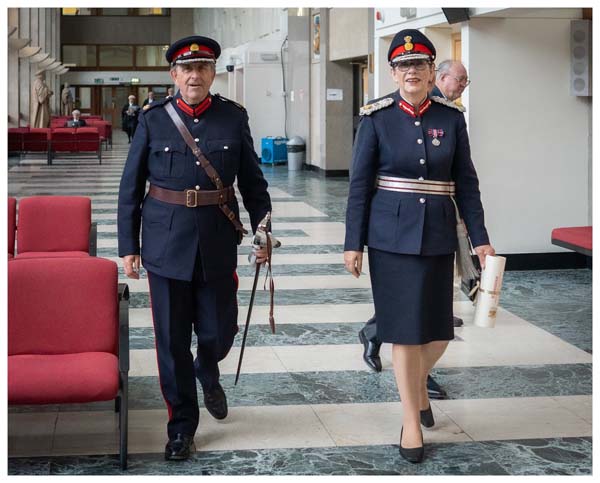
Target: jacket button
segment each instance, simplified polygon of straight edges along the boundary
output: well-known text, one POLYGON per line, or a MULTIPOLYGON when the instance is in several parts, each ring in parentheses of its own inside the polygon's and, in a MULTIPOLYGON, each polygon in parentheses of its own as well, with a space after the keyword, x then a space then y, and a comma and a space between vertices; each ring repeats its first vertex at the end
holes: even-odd
POLYGON ((195 138, 194 140, 195 142, 199 142, 199 138, 195 138))
POLYGON ((417 139, 417 143, 420 144, 424 143, 423 142, 423 140, 421 139, 417 139))
POLYGON ((200 161, 196 161, 196 165, 200 165, 200 161))
POLYGON ((418 179, 419 181, 423 181, 425 179, 423 177, 419 177, 418 179))
POLYGON ((169 147, 165 147, 164 150, 166 152, 170 151, 169 150, 169 147))
POLYGON ((421 204, 424 204, 426 200, 424 199, 426 198, 420 198, 419 201, 421 204))
POLYGON ((424 160, 426 159, 421 158, 419 161, 421 165, 424 165, 426 161, 424 160))
POLYGON ((420 126, 421 122, 420 121, 416 121, 414 122, 415 126, 420 126))
POLYGON ((194 123, 198 123, 199 121, 199 119, 195 118, 194 121, 194 123))
POLYGON ((200 190, 200 186, 198 185, 196 185, 195 188, 196 190, 200 190))
POLYGON ((229 148, 230 147, 226 145, 222 148, 225 150, 228 150, 229 148))

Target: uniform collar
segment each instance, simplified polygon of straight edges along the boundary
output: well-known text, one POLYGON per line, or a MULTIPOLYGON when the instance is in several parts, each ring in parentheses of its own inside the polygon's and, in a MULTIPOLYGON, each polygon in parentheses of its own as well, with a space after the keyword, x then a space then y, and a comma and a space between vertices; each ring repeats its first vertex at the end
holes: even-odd
POLYGON ((420 117, 428 110, 431 105, 431 101, 428 96, 418 107, 416 107, 406 101, 398 94, 399 101, 398 104, 401 110, 402 110, 413 117, 420 117))
POLYGON ((174 96, 177 106, 182 112, 191 117, 197 118, 212 105, 212 95, 209 93, 205 99, 202 102, 195 106, 191 106, 185 102, 180 93, 179 92, 174 96))

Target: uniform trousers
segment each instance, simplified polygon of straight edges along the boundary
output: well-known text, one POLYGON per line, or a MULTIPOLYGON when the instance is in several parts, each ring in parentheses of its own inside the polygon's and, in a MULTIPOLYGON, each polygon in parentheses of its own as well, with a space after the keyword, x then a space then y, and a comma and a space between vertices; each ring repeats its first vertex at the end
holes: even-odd
POLYGON ((175 438, 177 433, 193 436, 198 426, 199 414, 196 385, 197 377, 204 392, 214 389, 219 380, 218 362, 225 358, 233 344, 234 338, 238 330, 237 319, 238 312, 237 301, 238 278, 235 272, 215 280, 204 282, 198 256, 192 282, 167 278, 148 272, 160 385, 168 409, 169 417, 167 428, 169 439, 175 438), (197 336, 197 353, 195 361, 191 352, 192 329, 197 336))

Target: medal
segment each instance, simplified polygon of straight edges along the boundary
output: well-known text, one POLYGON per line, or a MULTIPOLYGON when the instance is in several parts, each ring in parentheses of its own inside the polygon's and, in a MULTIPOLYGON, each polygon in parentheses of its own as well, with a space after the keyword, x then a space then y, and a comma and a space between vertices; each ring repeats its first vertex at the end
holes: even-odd
POLYGON ((439 138, 444 136, 444 134, 445 134, 443 129, 428 129, 428 136, 433 137, 432 142, 432 143, 435 147, 440 146, 441 142, 439 138))

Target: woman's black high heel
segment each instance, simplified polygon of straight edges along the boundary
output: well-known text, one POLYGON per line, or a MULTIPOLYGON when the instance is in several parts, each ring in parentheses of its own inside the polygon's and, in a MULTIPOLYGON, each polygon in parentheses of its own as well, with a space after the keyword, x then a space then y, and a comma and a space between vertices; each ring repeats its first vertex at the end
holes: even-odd
POLYGON ((420 421, 423 426, 427 428, 429 428, 433 427, 435 423, 432 412, 431 405, 429 405, 429 407, 425 410, 420 410, 420 421))
POLYGON ((419 463, 423 461, 424 455, 424 446, 413 448, 404 448, 402 445, 402 438, 403 428, 402 426, 400 439, 399 450, 400 454, 403 458, 412 463, 419 463))

